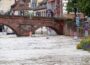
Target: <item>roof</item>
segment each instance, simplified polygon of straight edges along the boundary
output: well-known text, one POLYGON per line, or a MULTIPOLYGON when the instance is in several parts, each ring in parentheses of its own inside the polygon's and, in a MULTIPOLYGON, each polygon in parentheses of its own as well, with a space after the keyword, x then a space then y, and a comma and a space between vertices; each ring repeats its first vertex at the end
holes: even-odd
MULTIPOLYGON (((27 2, 20 4, 20 1, 16 1, 15 4, 14 3, 11 7, 12 10, 30 10, 28 3, 29 2, 27 2)), ((28 1, 30 0, 27 0, 28 1)), ((25 0, 24 0, 24 1, 25 1, 25 0)))

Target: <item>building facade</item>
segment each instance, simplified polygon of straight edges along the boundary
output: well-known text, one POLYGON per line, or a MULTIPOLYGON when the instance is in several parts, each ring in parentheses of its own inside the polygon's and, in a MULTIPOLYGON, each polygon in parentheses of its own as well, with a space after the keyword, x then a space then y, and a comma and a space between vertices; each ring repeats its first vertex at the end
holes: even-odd
POLYGON ((15 0, 15 4, 11 6, 11 13, 9 14, 14 15, 18 15, 22 16, 27 15, 30 9, 29 4, 30 6, 30 0, 15 0))
POLYGON ((37 0, 31 0, 30 4, 31 2, 30 6, 31 4, 31 8, 35 9, 37 6, 37 0))
POLYGON ((41 0, 43 1, 36 2, 38 3, 37 7, 33 10, 34 12, 34 16, 46 17, 47 5, 47 1, 45 0, 41 0))
POLYGON ((63 13, 62 2, 62 0, 48 0, 47 9, 51 9, 54 14, 54 17, 62 17, 63 13))

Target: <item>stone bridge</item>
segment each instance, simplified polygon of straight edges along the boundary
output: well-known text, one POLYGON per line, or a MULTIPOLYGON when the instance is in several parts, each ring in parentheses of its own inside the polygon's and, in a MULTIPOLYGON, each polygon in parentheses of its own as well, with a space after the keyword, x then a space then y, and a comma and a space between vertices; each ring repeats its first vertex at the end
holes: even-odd
POLYGON ((21 16, 0 16, 0 25, 5 25, 9 27, 15 32, 17 36, 29 36, 30 31, 32 31, 34 34, 36 29, 37 30, 39 28, 44 26, 49 27, 56 31, 56 33, 61 35, 62 33, 63 35, 63 28, 64 22, 62 21, 65 21, 61 19, 61 21, 59 18, 59 20, 52 18, 38 17, 33 17, 33 18, 21 16))

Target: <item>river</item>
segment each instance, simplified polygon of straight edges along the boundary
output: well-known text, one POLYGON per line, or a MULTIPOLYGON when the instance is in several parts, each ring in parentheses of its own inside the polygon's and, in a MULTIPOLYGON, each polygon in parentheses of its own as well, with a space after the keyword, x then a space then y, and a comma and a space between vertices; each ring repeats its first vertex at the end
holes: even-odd
POLYGON ((44 36, 40 37, 42 36, 36 37, 38 36, 28 37, 21 37, 9 36, 11 37, 6 36, 2 36, 1 38, 0 36, 0 65, 90 65, 90 53, 86 51, 81 50, 77 50, 76 47, 77 44, 79 43, 80 39, 76 40, 72 38, 74 37, 64 36, 44 36))

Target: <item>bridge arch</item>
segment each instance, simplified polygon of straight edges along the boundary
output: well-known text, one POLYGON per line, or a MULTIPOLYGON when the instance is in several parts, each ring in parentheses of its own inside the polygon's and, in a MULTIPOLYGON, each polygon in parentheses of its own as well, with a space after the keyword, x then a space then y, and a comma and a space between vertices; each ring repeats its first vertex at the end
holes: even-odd
POLYGON ((38 27, 35 31, 35 34, 45 34, 49 35, 47 34, 53 35, 57 35, 58 34, 54 28, 50 27, 46 26, 48 27, 44 26, 40 26, 42 27, 38 27))
POLYGON ((50 29, 56 32, 56 34, 60 34, 58 27, 57 25, 57 27, 53 26, 43 25, 42 26, 38 26, 38 27, 34 29, 34 34, 36 30, 43 27, 47 27, 47 30, 50 31, 50 29))
MULTIPOLYGON (((13 28, 15 27, 11 27, 13 26, 8 24, 2 23, 0 23, 0 25, 5 26, 11 29, 13 33, 15 33, 18 37, 17 31, 13 28)), ((6 32, 5 30, 4 32, 6 32)))

